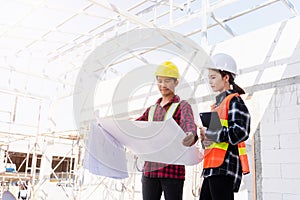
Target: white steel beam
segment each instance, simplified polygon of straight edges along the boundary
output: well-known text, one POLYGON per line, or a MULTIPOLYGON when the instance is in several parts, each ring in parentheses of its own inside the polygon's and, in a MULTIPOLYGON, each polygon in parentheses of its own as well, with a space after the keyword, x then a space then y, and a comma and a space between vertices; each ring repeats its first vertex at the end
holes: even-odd
POLYGON ((227 32, 232 36, 235 37, 233 36, 237 36, 236 35, 233 31, 226 23, 222 22, 222 20, 217 19, 213 13, 211 13, 211 18, 227 32))
POLYGON ((282 3, 286 5, 286 6, 291 12, 294 16, 300 15, 299 14, 298 12, 292 3, 288 0, 281 0, 282 3))
POLYGON ((201 10, 202 8, 201 19, 201 30, 202 28, 201 36, 201 45, 206 49, 208 45, 207 34, 207 17, 209 5, 209 1, 207 0, 202 0, 202 6, 201 10))
POLYGON ((117 13, 121 16, 124 17, 130 21, 143 27, 152 28, 156 27, 152 24, 152 23, 145 20, 137 16, 119 8, 113 4, 108 2, 109 1, 103 0, 88 0, 92 3, 110 11, 116 12, 117 13))

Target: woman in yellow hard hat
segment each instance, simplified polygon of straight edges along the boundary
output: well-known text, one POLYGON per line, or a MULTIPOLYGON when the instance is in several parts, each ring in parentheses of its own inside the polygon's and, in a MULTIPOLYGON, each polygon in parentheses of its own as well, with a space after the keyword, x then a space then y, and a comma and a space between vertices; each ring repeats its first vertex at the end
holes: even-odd
MULTIPOLYGON (((161 94, 161 98, 158 99, 155 104, 146 109, 142 116, 137 119, 141 121, 163 121, 170 118, 173 118, 183 130, 186 133, 193 136, 193 140, 190 140, 190 145, 194 144, 197 139, 197 132, 192 110, 190 104, 183 100, 181 101, 179 96, 175 94, 175 89, 179 82, 178 80, 180 77, 178 69, 175 64, 169 61, 167 61, 159 65, 155 73, 158 88, 161 94)), ((165 200, 182 200, 183 188, 185 176, 185 166, 181 165, 167 164, 151 162, 146 161, 143 168, 142 185, 143 200, 160 200, 163 191, 165 200)))

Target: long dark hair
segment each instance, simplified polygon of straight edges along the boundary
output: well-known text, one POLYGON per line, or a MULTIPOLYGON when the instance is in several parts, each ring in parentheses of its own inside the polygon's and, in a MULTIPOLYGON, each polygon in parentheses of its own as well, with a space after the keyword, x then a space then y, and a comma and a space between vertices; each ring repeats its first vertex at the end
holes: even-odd
POLYGON ((221 74, 222 78, 226 76, 227 75, 229 75, 229 82, 232 86, 234 91, 235 90, 237 93, 241 94, 245 94, 245 90, 243 89, 234 82, 234 78, 233 74, 227 71, 219 70, 220 74, 221 74))

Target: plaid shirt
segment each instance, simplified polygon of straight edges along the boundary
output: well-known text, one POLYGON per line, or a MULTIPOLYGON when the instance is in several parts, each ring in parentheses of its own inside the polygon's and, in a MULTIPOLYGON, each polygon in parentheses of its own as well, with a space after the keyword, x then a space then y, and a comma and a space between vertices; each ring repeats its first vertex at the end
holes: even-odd
MULTIPOLYGON (((238 149, 237 144, 248 139, 250 131, 250 115, 248 110, 243 100, 239 97, 233 97, 229 104, 228 119, 228 128, 224 127, 220 131, 216 133, 217 135, 215 142, 228 142, 229 144, 228 150, 227 150, 223 164, 217 168, 213 168, 203 169, 203 174, 204 178, 209 177, 215 175, 223 175, 230 176, 234 178, 234 192, 237 192, 241 183, 242 173, 241 165, 238 153, 238 149)), ((228 90, 220 94, 216 98, 216 105, 218 106, 224 100, 226 96, 236 92, 232 90, 228 90)))
MULTIPOLYGON (((173 118, 183 130, 185 132, 192 132, 196 137, 197 133, 196 126, 194 120, 193 112, 189 103, 185 101, 180 101, 179 96, 175 95, 167 104, 162 107, 160 105, 162 98, 158 99, 156 103, 157 104, 155 112, 153 121, 163 121, 166 113, 172 103, 180 102, 178 107, 173 116, 173 118)), ((181 179, 185 179, 185 165, 176 165, 151 162, 146 161, 144 165, 143 173, 145 177, 158 178, 168 178, 181 179)), ((139 121, 148 121, 148 115, 150 107, 145 110, 142 116, 137 119, 139 121)))

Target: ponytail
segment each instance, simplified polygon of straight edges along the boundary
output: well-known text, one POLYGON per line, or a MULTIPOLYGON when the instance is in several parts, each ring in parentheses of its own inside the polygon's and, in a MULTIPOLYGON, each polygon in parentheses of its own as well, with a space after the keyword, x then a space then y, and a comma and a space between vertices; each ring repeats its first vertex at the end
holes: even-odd
POLYGON ((243 89, 235 83, 234 82, 232 83, 233 89, 234 90, 237 92, 239 93, 237 94, 241 94, 239 95, 244 94, 245 94, 245 90, 243 89))
POLYGON ((234 75, 232 73, 225 71, 219 70, 222 77, 226 76, 224 75, 229 75, 229 82, 232 86, 234 91, 235 90, 238 94, 242 95, 240 94, 245 94, 245 93, 244 89, 243 89, 234 82, 234 75))

